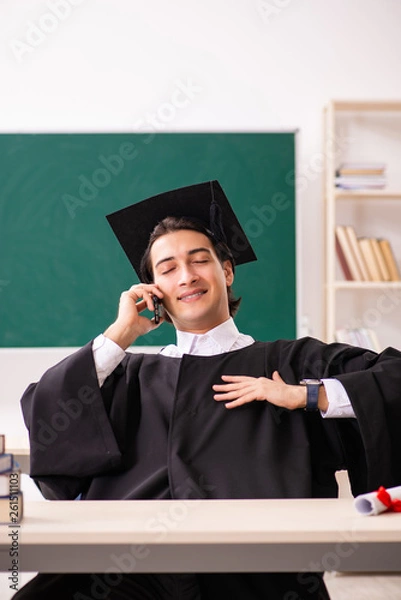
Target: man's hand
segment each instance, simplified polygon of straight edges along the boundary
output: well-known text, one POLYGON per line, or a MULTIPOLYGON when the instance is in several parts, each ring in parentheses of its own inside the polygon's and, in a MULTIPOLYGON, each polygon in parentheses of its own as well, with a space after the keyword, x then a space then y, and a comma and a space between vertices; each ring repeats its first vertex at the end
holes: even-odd
MULTIPOLYGON (((108 337, 118 344, 124 350, 130 346, 138 337, 147 333, 158 327, 154 322, 154 318, 150 319, 139 314, 147 308, 151 311, 154 311, 153 294, 163 299, 163 294, 160 289, 153 284, 141 284, 133 286, 128 290, 121 293, 117 319, 103 334, 108 337)), ((164 319, 160 318, 160 324, 164 319)))
POLYGON ((290 385, 285 383, 276 370, 271 379, 264 377, 257 378, 245 376, 229 376, 223 375, 222 379, 227 383, 212 385, 213 390, 218 393, 214 395, 214 400, 226 402, 226 409, 234 408, 256 400, 260 400, 267 401, 277 406, 292 410, 299 408, 304 408, 306 404, 306 390, 305 386, 297 385, 290 385))

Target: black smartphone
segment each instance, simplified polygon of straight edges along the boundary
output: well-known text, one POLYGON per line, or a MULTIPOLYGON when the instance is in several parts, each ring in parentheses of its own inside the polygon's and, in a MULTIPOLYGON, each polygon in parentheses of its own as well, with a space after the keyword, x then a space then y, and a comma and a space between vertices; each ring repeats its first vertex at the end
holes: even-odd
POLYGON ((155 295, 153 295, 154 311, 154 320, 155 324, 159 324, 160 322, 160 299, 155 295))

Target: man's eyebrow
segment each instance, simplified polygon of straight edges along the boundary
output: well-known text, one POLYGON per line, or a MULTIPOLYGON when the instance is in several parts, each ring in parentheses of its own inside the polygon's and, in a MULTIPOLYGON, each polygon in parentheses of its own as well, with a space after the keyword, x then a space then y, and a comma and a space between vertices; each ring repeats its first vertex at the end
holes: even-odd
POLYGON ((210 254, 211 254, 210 249, 205 247, 201 247, 193 249, 189 251, 188 250, 188 255, 192 255, 199 252, 206 252, 210 254))
MULTIPOLYGON (((192 255, 201 252, 206 252, 210 254, 211 254, 210 249, 209 249, 205 247, 198 247, 200 248, 195 248, 188 251, 187 254, 191 256, 192 255)), ((167 257, 160 260, 156 263, 155 268, 156 268, 161 264, 175 259, 174 255, 169 257, 167 257)))

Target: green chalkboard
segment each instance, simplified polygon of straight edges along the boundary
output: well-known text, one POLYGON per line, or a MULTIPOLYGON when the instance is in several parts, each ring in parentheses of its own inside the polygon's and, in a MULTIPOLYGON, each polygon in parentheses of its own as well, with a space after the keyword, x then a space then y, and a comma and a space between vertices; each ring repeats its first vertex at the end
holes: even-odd
MULTIPOLYGON (((64 134, 0 134, 0 347, 32 347, 81 346, 101 332, 115 319, 120 293, 138 280, 107 223, 104 215, 163 191, 213 179, 220 181, 254 247, 259 261, 237 268, 234 292, 244 298, 236 320, 239 329, 261 340, 295 336, 296 322, 295 225, 294 176, 295 133, 64 134)), ((175 340, 172 326, 164 323, 158 330, 138 340, 139 345, 164 345, 175 340)))

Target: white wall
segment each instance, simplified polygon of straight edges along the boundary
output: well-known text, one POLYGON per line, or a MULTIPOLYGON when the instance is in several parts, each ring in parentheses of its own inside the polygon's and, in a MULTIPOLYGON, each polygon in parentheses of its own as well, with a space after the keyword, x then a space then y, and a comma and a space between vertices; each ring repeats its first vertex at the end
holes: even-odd
MULTIPOLYGON (((306 176, 308 184, 299 196, 299 314, 309 314, 313 335, 322 336, 323 269, 322 260, 322 179, 317 155, 322 151, 322 108, 329 98, 374 99, 401 99, 401 80, 399 73, 401 58, 401 1, 393 0, 238 0, 227 2, 220 0, 154 0, 148 3, 137 0, 3 0, 0 4, 0 132, 139 131, 154 113, 163 115, 163 106, 183 83, 192 86, 192 94, 187 105, 177 109, 170 122, 163 122, 162 117, 148 129, 160 131, 254 131, 299 128, 298 159, 299 174, 306 176), (37 26, 51 31, 42 35, 37 26)), ((3 387, 2 396, 13 399, 14 391, 3 387)), ((25 372, 23 362, 18 364, 20 378, 25 372)))
MULTIPOLYGON (((42 348, 10 349, 0 348, 1 381, 0 400, 0 433, 6 433, 6 443, 9 449, 21 451, 22 456, 29 445, 28 433, 23 421, 20 405, 20 399, 29 384, 38 380, 45 371, 78 349, 76 348, 42 348)), ((161 349, 157 347, 141 347, 141 352, 156 352, 161 349)), ((20 461, 24 462, 23 456, 20 461)))

